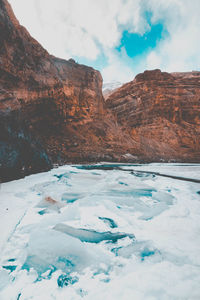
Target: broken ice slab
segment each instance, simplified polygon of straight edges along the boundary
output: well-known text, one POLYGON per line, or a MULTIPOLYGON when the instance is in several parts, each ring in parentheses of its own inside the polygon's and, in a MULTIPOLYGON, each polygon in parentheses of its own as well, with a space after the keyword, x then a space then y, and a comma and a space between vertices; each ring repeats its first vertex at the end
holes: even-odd
POLYGON ((37 274, 40 276, 46 272, 51 271, 52 271, 51 273, 56 270, 56 267, 50 263, 46 260, 35 255, 31 255, 33 256, 27 256, 26 260, 22 266, 22 270, 25 270, 30 271, 32 267, 35 271, 36 269, 37 274))
POLYGON ((15 265, 7 265, 3 266, 3 268, 11 272, 16 271, 14 270, 18 267, 15 265))
POLYGON ((106 191, 106 195, 108 196, 115 197, 121 197, 125 198, 125 197, 129 198, 132 197, 137 198, 146 196, 147 197, 152 197, 152 194, 158 191, 153 187, 146 185, 143 184, 143 186, 141 185, 135 185, 135 187, 133 188, 126 186, 124 186, 123 190, 120 186, 120 188, 116 186, 117 187, 106 191))
POLYGON ((114 220, 110 219, 112 218, 103 217, 99 217, 99 219, 103 221, 107 224, 109 225, 107 226, 110 226, 112 228, 117 228, 118 227, 114 220))
POLYGON ((81 198, 85 196, 77 193, 63 193, 61 199, 61 201, 68 203, 72 203, 81 198))
POLYGON ((14 258, 10 258, 12 259, 8 259, 8 262, 13 262, 17 260, 14 258))
POLYGON ((49 212, 48 211, 47 209, 44 209, 39 211, 38 212, 39 215, 43 215, 49 212))
POLYGON ((68 274, 62 274, 58 277, 57 282, 58 286, 60 287, 69 286, 67 285, 72 285, 78 281, 78 277, 75 276, 73 277, 68 274))
POLYGON ((47 209, 55 211, 60 212, 60 209, 66 205, 62 203, 56 200, 55 200, 49 196, 44 198, 37 204, 37 207, 42 208, 43 208, 45 209, 38 212, 41 216, 42 215, 48 212, 46 209, 47 207, 47 209))
POLYGON ((154 255, 159 255, 160 257, 160 251, 151 245, 151 243, 147 241, 133 241, 132 243, 127 246, 123 247, 122 246, 114 248, 110 251, 112 252, 117 256, 121 256, 125 258, 129 258, 133 255, 137 256, 138 257, 143 261, 147 258, 154 255))
POLYGON ((25 251, 26 257, 24 257, 23 262, 22 268, 29 272, 32 268, 37 272, 38 276, 40 276, 49 270, 55 269, 61 270, 65 273, 71 272, 74 270, 78 271, 81 270, 94 261, 96 260, 92 256, 88 251, 87 247, 80 241, 68 235, 64 235, 61 233, 51 229, 45 229, 37 228, 31 232, 29 240, 25 251))
POLYGON ((4 269, 0 269, 0 291, 7 285, 11 283, 11 277, 10 277, 8 272, 4 269))
POLYGON ((83 242, 95 243, 99 243, 102 241, 110 241, 115 242, 119 239, 121 239, 127 237, 133 239, 135 238, 134 234, 130 234, 117 232, 118 233, 113 233, 109 231, 105 232, 98 232, 94 230, 84 229, 78 228, 74 228, 68 225, 60 223, 61 224, 56 224, 53 229, 57 231, 61 232, 76 238, 82 241, 83 242))

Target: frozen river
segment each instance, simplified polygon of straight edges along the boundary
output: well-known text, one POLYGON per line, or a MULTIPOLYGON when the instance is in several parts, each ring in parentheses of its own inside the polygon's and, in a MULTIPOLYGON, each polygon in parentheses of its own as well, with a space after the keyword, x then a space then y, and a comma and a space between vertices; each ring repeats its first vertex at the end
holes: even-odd
POLYGON ((47 172, 29 176, 23 179, 2 184, 0 190, 0 300, 49 300, 54 299, 58 300, 75 299, 107 300, 168 299, 200 299, 200 164, 158 164, 136 165, 99 164, 90 166, 68 165, 47 172))

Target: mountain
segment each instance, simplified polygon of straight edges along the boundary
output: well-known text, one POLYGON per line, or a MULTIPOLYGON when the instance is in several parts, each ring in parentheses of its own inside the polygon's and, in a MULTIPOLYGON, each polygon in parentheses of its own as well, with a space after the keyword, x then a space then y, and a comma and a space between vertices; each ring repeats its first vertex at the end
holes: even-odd
POLYGON ((72 59, 67 61, 50 55, 36 40, 32 38, 25 28, 19 24, 7 0, 0 0, 0 120, 0 177, 2 181, 41 171, 47 170, 55 164, 63 164, 69 162, 75 162, 105 160, 112 160, 112 146, 117 144, 116 152, 124 152, 124 148, 128 141, 124 136, 111 113, 107 111, 102 93, 102 78, 100 73, 92 68, 78 64, 72 59))
POLYGON ((164 161, 200 161, 199 136, 200 130, 199 119, 200 77, 199 72, 185 73, 163 73, 159 70, 149 71, 140 74, 132 81, 116 89, 104 99, 102 92, 102 78, 100 73, 92 68, 78 64, 72 59, 67 61, 50 55, 36 40, 32 38, 25 28, 19 24, 7 0, 0 0, 0 163, 0 180, 4 181, 19 178, 25 175, 47 170, 56 164, 96 162, 100 161, 137 162, 164 161))
POLYGON ((200 161, 200 72, 196 71, 183 73, 167 73, 156 70, 145 72, 136 76, 134 80, 124 85, 115 91, 107 98, 106 105, 115 115, 119 124, 128 131, 130 135, 140 147, 140 155, 153 161, 187 161, 195 162, 200 161))
POLYGON ((122 86, 122 83, 117 81, 111 81, 113 82, 108 82, 103 84, 103 89, 102 87, 103 93, 103 95, 105 99, 115 90, 121 86, 122 86))

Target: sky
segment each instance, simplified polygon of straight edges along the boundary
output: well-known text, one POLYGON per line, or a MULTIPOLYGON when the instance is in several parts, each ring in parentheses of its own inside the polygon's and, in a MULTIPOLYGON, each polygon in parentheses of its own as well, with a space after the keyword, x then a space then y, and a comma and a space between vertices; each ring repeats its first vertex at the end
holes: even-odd
POLYGON ((33 37, 40 42, 49 53, 64 59, 74 58, 76 62, 88 65, 100 70, 105 83, 115 81, 123 83, 133 80, 136 74, 148 69, 159 69, 170 72, 177 71, 185 71, 200 70, 200 0, 27 0, 9 0, 18 19, 22 25, 26 27, 33 37))

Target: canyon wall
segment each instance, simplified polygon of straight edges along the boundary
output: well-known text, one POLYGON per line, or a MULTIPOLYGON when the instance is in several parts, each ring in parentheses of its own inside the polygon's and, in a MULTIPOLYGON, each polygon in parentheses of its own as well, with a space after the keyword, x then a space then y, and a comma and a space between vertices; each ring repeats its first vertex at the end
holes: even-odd
POLYGON ((115 115, 119 124, 129 133, 131 138, 140 145, 140 154, 145 159, 155 161, 170 161, 195 162, 200 161, 200 72, 176 73, 167 73, 156 70, 145 72, 136 76, 134 80, 124 85, 109 96, 106 101, 106 105, 115 115))
POLYGON ((13 13, 12 8, 6 0, 0 0, 0 121, 0 177, 2 181, 41 171, 47 170, 55 164, 63 164, 69 162, 75 162, 107 160, 111 160, 119 154, 124 152, 133 142, 127 139, 111 113, 107 111, 102 93, 102 78, 100 73, 92 68, 78 64, 72 59, 67 61, 50 55, 37 41, 33 39, 24 27, 20 25, 13 13), (113 154, 113 146, 116 151, 113 154))

